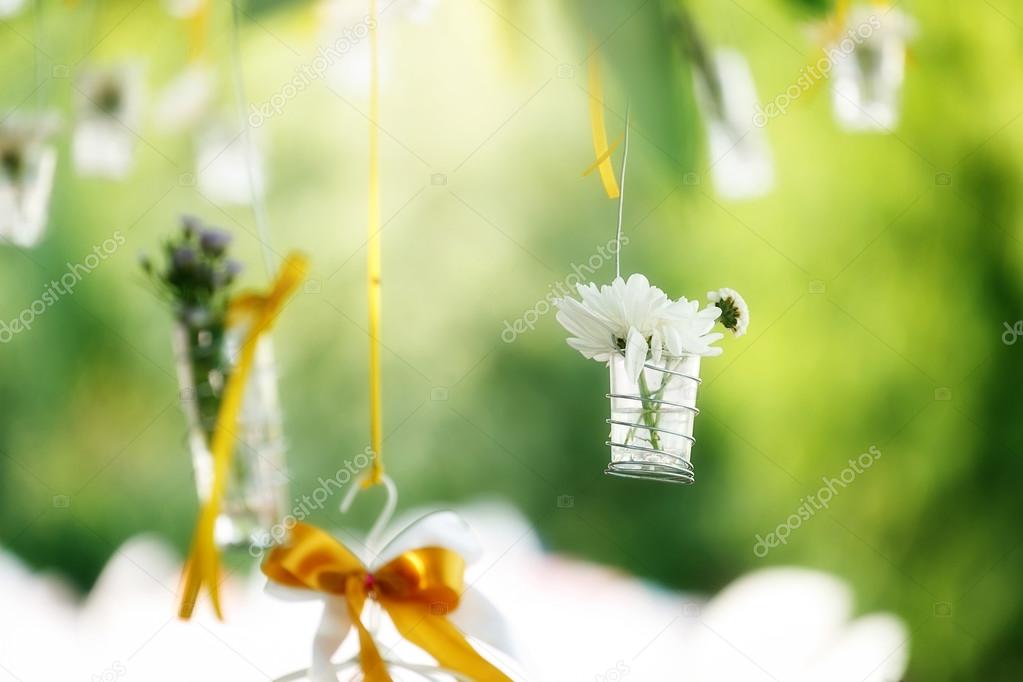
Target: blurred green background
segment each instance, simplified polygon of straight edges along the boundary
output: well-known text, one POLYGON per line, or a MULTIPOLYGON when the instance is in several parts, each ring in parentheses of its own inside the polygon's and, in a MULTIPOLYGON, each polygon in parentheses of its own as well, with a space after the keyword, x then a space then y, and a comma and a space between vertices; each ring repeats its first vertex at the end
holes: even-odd
MULTIPOLYGON (((691 72, 669 23, 673 2, 440 2, 424 24, 411 19, 398 1, 381 16, 382 92, 385 461, 408 507, 498 496, 522 509, 552 549, 611 564, 672 587, 713 592, 750 569, 794 563, 833 572, 853 584, 859 610, 892 610, 909 624, 912 680, 1015 680, 1023 663, 1020 530, 1023 472, 1023 343, 1004 344, 1005 326, 1023 318, 1021 167, 1023 163, 1023 8, 1010 1, 897 3, 920 22, 907 73, 902 124, 895 135, 847 135, 834 125, 826 85, 805 95, 766 128, 777 164, 777 189, 764 199, 739 204, 719 199, 710 183, 703 127, 695 109, 691 72), (625 216, 624 272, 642 271, 672 296, 703 297, 709 288, 734 286, 752 306, 751 332, 705 363, 694 457, 698 483, 688 489, 604 477, 607 370, 569 350, 552 313, 510 344, 500 334, 613 236, 616 206, 582 170, 592 162, 585 60, 594 44, 604 58, 609 136, 618 137, 628 99, 634 122, 625 216), (754 536, 772 531, 829 477, 874 445, 882 458, 764 560, 753 555, 754 536)), ((250 286, 265 286, 251 211, 215 206, 188 183, 195 164, 191 137, 138 129, 137 168, 125 184, 78 178, 67 163, 71 86, 60 66, 142 59, 151 92, 167 82, 187 61, 186 29, 154 3, 44 3, 43 12, 0 23, 1 106, 28 111, 42 103, 66 113, 49 235, 35 250, 0 249, 0 319, 11 320, 58 276, 118 229, 128 243, 0 351, 0 545, 87 588, 122 540, 154 530, 185 551, 197 506, 170 350, 170 316, 138 276, 137 251, 153 251, 185 211, 233 231, 250 286)), ((309 490, 368 445, 365 226, 367 100, 356 49, 348 79, 318 79, 258 129, 269 167, 269 204, 275 252, 301 249, 313 258, 311 281, 284 313, 275 334, 294 495, 309 490)), ((817 2, 701 0, 688 5, 710 44, 736 46, 750 61, 762 103, 783 92, 817 53, 806 27, 829 9, 817 2)), ((245 11, 242 49, 250 102, 264 102, 317 54, 316 14, 310 4, 259 2, 245 11)), ((220 67, 223 115, 235 115, 229 78, 230 7, 217 3, 210 30, 210 58, 220 67)), ((357 509, 353 523, 367 524, 372 503, 357 509)), ((597 281, 614 276, 609 262, 597 281)))

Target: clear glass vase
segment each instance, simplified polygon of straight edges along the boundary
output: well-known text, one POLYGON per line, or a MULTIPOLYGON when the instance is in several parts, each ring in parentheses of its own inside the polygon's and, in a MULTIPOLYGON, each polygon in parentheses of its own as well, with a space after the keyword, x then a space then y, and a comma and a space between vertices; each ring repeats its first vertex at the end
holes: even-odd
POLYGON ((626 477, 651 479, 680 484, 694 483, 694 472, 691 463, 691 450, 695 440, 692 434, 697 413, 696 400, 699 383, 700 355, 664 356, 656 363, 648 358, 637 380, 631 380, 625 369, 625 356, 620 354, 612 358, 610 365, 610 389, 611 417, 607 421, 611 427, 610 437, 611 461, 605 473, 626 477))
MULTIPOLYGON (((258 344, 254 363, 246 382, 242 405, 237 422, 235 447, 220 513, 215 526, 215 541, 222 549, 269 545, 270 529, 284 516, 287 499, 287 478, 281 413, 277 393, 276 369, 270 340, 264 337, 258 344)), ((212 485, 214 465, 210 446, 225 382, 237 361, 244 330, 233 328, 223 330, 211 325, 192 325, 180 322, 175 327, 173 339, 182 408, 187 420, 188 436, 199 500, 204 503, 208 499, 212 485)))
POLYGON ((832 77, 832 104, 836 120, 843 129, 854 132, 889 132, 898 125, 901 112, 901 94, 904 80, 907 47, 908 19, 896 10, 882 16, 871 9, 854 13, 849 23, 850 36, 859 30, 857 42, 848 37, 830 52, 833 58, 832 77), (878 28, 868 32, 874 25, 878 28))

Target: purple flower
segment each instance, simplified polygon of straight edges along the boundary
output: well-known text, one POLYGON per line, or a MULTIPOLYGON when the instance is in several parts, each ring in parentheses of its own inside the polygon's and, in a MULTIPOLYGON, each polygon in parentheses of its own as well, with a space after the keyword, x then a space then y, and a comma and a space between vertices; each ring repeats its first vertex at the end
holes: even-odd
POLYGON ((201 221, 197 217, 190 215, 184 215, 181 217, 182 229, 186 239, 191 239, 193 235, 201 229, 202 225, 201 221))
POLYGON ((177 270, 181 270, 190 269, 195 266, 197 259, 197 254, 195 250, 188 246, 180 246, 173 250, 171 259, 173 268, 177 270))
POLYGON ((219 257, 225 252, 232 239, 231 235, 225 231, 213 229, 204 229, 199 234, 199 240, 200 246, 204 252, 214 257, 219 257))

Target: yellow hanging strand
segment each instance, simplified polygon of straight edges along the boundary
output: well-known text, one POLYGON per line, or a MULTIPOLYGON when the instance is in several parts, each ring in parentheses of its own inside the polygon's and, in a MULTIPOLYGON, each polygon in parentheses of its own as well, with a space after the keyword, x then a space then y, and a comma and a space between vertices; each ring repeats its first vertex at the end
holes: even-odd
MULTIPOLYGON (((379 172, 379 132, 377 127, 379 116, 379 66, 377 28, 372 28, 369 35, 370 51, 370 72, 368 158, 368 238, 367 247, 368 307, 370 346, 369 361, 370 433, 371 448, 374 454, 369 475, 364 484, 365 488, 380 483, 383 474, 382 453, 382 409, 380 351, 381 315, 380 193, 379 172)), ((379 27, 376 0, 369 0, 369 21, 371 26, 379 27)))
MULTIPOLYGON (((603 90, 599 55, 595 50, 589 58, 588 78, 590 94, 589 103, 591 127, 593 145, 601 180, 608 197, 613 199, 619 197, 619 188, 615 177, 610 155, 613 150, 608 144, 604 112, 603 90)), ((585 171, 584 176, 590 172, 592 168, 585 171)))
POLYGON ((189 43, 189 61, 196 61, 205 57, 207 50, 207 37, 210 12, 210 0, 200 0, 200 3, 194 14, 187 19, 187 27, 189 43))
POLYGON ((583 171, 582 176, 585 177, 591 174, 595 170, 597 170, 613 153, 621 143, 624 138, 624 134, 622 134, 613 142, 611 144, 605 153, 597 157, 593 163, 583 171))

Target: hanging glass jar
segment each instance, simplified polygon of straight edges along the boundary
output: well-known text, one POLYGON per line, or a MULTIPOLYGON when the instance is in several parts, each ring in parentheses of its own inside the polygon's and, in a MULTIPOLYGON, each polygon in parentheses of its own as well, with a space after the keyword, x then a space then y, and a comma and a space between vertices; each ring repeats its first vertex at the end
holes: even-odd
POLYGON ((905 74, 907 42, 914 32, 913 20, 896 8, 882 9, 872 5, 853 8, 846 23, 846 31, 828 51, 829 58, 833 61, 832 84, 832 104, 836 120, 843 129, 854 132, 874 131, 889 132, 897 126, 901 111, 901 95, 905 74))
MULTIPOLYGON (((268 545, 272 526, 280 520, 286 511, 287 485, 281 412, 278 400, 276 370, 270 340, 265 337, 258 342, 254 363, 245 385, 242 406, 236 424, 236 442, 219 517, 214 532, 216 543, 223 548, 261 546, 268 545)), ((243 325, 225 326, 200 319, 191 321, 187 318, 176 322, 173 339, 182 408, 187 419, 188 437, 199 499, 203 504, 209 497, 213 479, 214 462, 210 447, 225 383, 237 361, 245 330, 243 325)))
POLYGON ((773 189, 775 182, 774 161, 765 131, 755 124, 759 100, 749 63, 741 53, 733 49, 719 48, 712 51, 706 68, 711 72, 695 71, 697 100, 704 118, 707 135, 711 174, 716 192, 723 197, 732 200, 748 200, 766 195, 773 189))
POLYGON ((84 68, 75 76, 75 121, 71 143, 71 157, 76 171, 83 176, 120 180, 125 178, 134 167, 138 135, 134 131, 139 129, 143 111, 144 79, 141 65, 132 61, 103 67, 84 68))
POLYGON ((51 140, 59 127, 57 115, 50 112, 33 115, 24 115, 14 112, 0 120, 0 244, 7 242, 20 247, 33 247, 41 240, 47 226, 50 200, 57 160, 57 152, 51 140))
POLYGON ((611 449, 611 461, 606 470, 608 474, 625 477, 651 479, 680 484, 691 484, 695 480, 691 459, 695 418, 699 411, 696 407, 697 390, 699 385, 700 355, 662 356, 657 363, 648 358, 635 381, 628 376, 624 353, 613 355, 610 362, 610 390, 611 416, 607 421, 611 428, 608 444, 611 449))

